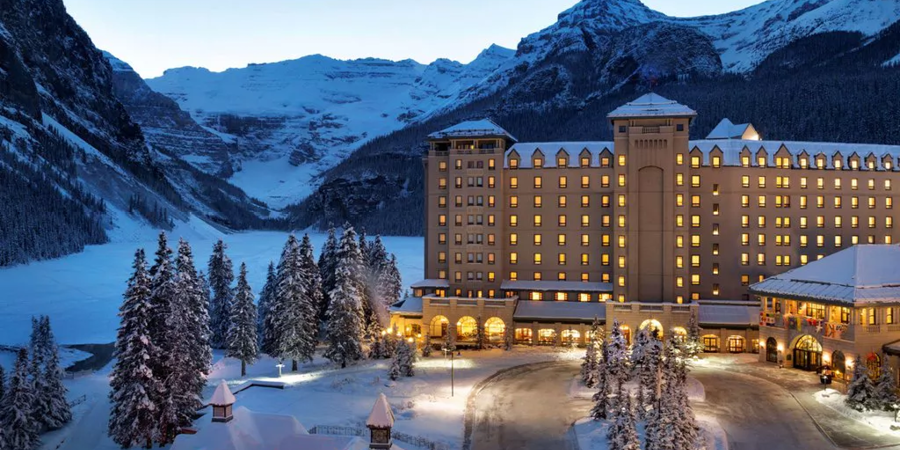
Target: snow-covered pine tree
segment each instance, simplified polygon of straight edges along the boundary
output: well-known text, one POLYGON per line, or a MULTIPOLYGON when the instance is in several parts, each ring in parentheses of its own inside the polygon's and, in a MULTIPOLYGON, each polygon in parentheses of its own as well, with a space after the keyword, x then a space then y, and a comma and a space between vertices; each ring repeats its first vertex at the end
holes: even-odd
POLYGON ((631 349, 630 360, 631 369, 633 370, 633 375, 637 375, 644 361, 645 353, 645 348, 648 344, 650 338, 646 327, 636 333, 633 344, 631 349))
POLYGON ((238 280, 230 310, 232 315, 227 340, 227 349, 226 356, 235 358, 241 361, 241 377, 246 376, 246 367, 248 363, 253 363, 258 355, 258 343, 256 331, 257 321, 256 308, 253 302, 254 296, 251 288, 247 280, 247 274, 246 263, 241 263, 238 280))
POLYGON ((158 411, 155 401, 160 397, 161 383, 155 378, 151 368, 152 362, 159 358, 159 350, 154 343, 150 334, 150 327, 152 303, 151 298, 151 279, 147 271, 144 250, 138 249, 133 264, 134 272, 129 281, 119 313, 121 323, 117 333, 115 360, 110 382, 111 389, 110 398, 112 405, 109 422, 109 436, 119 445, 127 448, 137 444, 149 449, 156 437, 156 416, 158 411))
POLYGON ((298 371, 298 361, 311 361, 312 355, 308 353, 312 346, 309 342, 308 327, 305 321, 306 314, 305 287, 301 264, 300 246, 295 236, 291 234, 286 243, 279 262, 276 275, 275 300, 270 315, 273 319, 275 328, 274 334, 277 338, 277 356, 282 359, 291 360, 292 364, 291 371, 298 371))
POLYGON ((609 409, 610 403, 609 399, 611 383, 611 379, 607 365, 608 357, 608 343, 603 339, 600 343, 600 357, 597 362, 597 377, 596 386, 598 390, 592 397, 594 404, 590 414, 594 421, 603 420, 609 418, 609 409))
MULTIPOLYGON (((376 282, 377 315, 383 323, 389 323, 389 310, 390 306, 399 301, 402 288, 402 282, 400 273, 397 267, 397 262, 396 257, 392 254, 384 263, 376 282)), ((376 244, 371 247, 377 248, 380 243, 380 238, 377 237, 376 244)))
POLYGON ((402 362, 402 358, 400 354, 401 350, 400 351, 401 345, 396 346, 391 358, 391 363, 389 369, 388 376, 390 379, 395 381, 402 376, 402 370, 401 366, 402 362))
POLYGON ((700 329, 696 314, 692 311, 689 322, 687 335, 684 341, 681 345, 681 350, 685 357, 685 358, 692 359, 697 357, 703 350, 703 345, 700 333, 700 329))
POLYGON ((847 389, 846 405, 855 410, 860 411, 865 411, 871 409, 875 406, 874 398, 874 387, 866 366, 859 355, 857 357, 854 364, 852 379, 847 389))
POLYGON ((175 264, 176 272, 174 301, 171 306, 169 323, 177 330, 174 337, 177 341, 176 350, 169 358, 168 363, 172 372, 171 381, 165 384, 174 390, 173 396, 176 406, 176 414, 179 426, 189 426, 197 409, 202 406, 201 396, 209 373, 212 358, 210 342, 209 295, 195 265, 191 248, 187 241, 180 239, 175 264))
POLYGON ((33 414, 40 429, 56 430, 70 421, 72 417, 70 408, 67 402, 66 395, 67 391, 62 382, 62 369, 59 362, 58 347, 54 339, 48 316, 42 316, 39 320, 39 328, 40 340, 39 351, 43 352, 41 372, 37 377, 42 381, 33 380, 34 399, 33 414))
POLYGON ((328 235, 319 258, 318 265, 322 281, 322 287, 323 297, 318 309, 320 322, 325 322, 330 300, 329 293, 335 287, 334 275, 336 270, 337 258, 338 242, 336 238, 336 230, 333 228, 329 228, 328 235))
POLYGON ((636 423, 630 395, 626 393, 621 385, 617 388, 617 395, 616 406, 611 417, 613 424, 609 427, 607 436, 609 445, 608 450, 640 450, 640 443, 636 428, 636 423))
POLYGON ((614 319, 613 326, 607 348, 607 353, 605 357, 605 361, 609 375, 610 380, 618 384, 626 382, 629 374, 628 364, 627 343, 623 334, 618 320, 614 319))
POLYGON ((597 383, 598 355, 599 319, 595 316, 590 329, 586 347, 585 356, 581 365, 581 376, 583 384, 589 388, 595 387, 597 383))
POLYGON ((385 353, 383 343, 384 337, 379 333, 378 335, 374 336, 369 348, 368 357, 370 359, 381 359, 385 353))
POLYGON ((210 302, 210 314, 211 343, 214 348, 221 349, 225 348, 228 328, 228 321, 231 315, 228 309, 231 302, 232 292, 231 286, 234 280, 234 275, 232 262, 226 254, 227 245, 220 239, 215 243, 208 265, 208 279, 212 294, 210 302))
MULTIPOLYGON (((357 247, 359 256, 358 262, 359 266, 359 270, 354 274, 360 286, 359 292, 360 292, 364 317, 364 335, 369 338, 376 333, 380 333, 383 328, 377 314, 378 307, 376 297, 376 283, 378 275, 377 268, 370 267, 368 258, 370 245, 364 229, 358 236, 358 243, 357 247)), ((345 234, 348 229, 352 229, 348 223, 345 223, 345 234)))
POLYGON ((401 372, 403 376, 408 377, 414 376, 414 366, 416 359, 416 349, 415 342, 408 342, 402 338, 398 340, 402 343, 403 350, 401 354, 401 372))
POLYGON ((456 347, 452 338, 451 333, 449 327, 444 336, 442 347, 443 352, 451 352, 456 350, 456 347))
POLYGON ((478 315, 476 319, 476 337, 475 341, 476 349, 481 350, 485 349, 485 334, 484 323, 482 320, 481 315, 478 315))
POLYGON ((43 419, 48 412, 50 398, 47 396, 46 381, 42 375, 47 357, 48 349, 48 343, 42 328, 43 316, 36 317, 32 315, 32 331, 30 337, 29 351, 30 355, 29 372, 29 381, 33 394, 34 403, 31 409, 32 419, 39 433, 47 429, 43 419))
POLYGON ((378 275, 389 262, 389 256, 380 236, 381 235, 376 235, 376 236, 372 243, 367 246, 365 255, 369 266, 378 275))
POLYGON ((29 358, 27 349, 23 348, 18 352, 14 370, 12 374, 6 394, 0 407, 0 427, 3 431, 3 439, 8 449, 23 450, 30 450, 36 448, 39 444, 39 424, 33 420, 32 408, 34 401, 34 394, 31 381, 29 379, 29 358))
POLYGON ((349 226, 345 231, 340 243, 337 266, 335 273, 335 285, 330 294, 330 301, 326 331, 328 346, 324 357, 340 364, 342 368, 353 362, 362 358, 362 347, 361 343, 364 335, 365 317, 362 306, 363 300, 360 280, 357 275, 361 274, 359 249, 356 244, 355 233, 349 226))
POLYGON ((433 349, 432 346, 430 332, 426 331, 424 335, 424 339, 423 344, 421 351, 422 357, 429 357, 431 354, 433 349))
POLYGON ((884 411, 896 411, 900 402, 896 393, 897 388, 892 371, 888 363, 888 358, 883 355, 880 373, 875 383, 873 396, 875 401, 875 407, 884 411))
POLYGON ((308 234, 304 234, 299 249, 300 255, 299 264, 304 283, 302 316, 305 327, 305 334, 304 341, 307 346, 304 353, 305 359, 311 361, 314 356, 319 339, 319 331, 318 308, 322 301, 322 279, 314 255, 314 250, 308 234))
MULTIPOLYGON (((675 364, 676 369, 675 376, 675 389, 673 401, 675 406, 673 411, 676 415, 676 422, 679 429, 679 437, 678 446, 679 450, 692 450, 696 447, 696 443, 699 438, 699 428, 691 405, 687 393, 687 365, 685 360, 676 359, 675 364)), ((672 340, 669 345, 677 351, 678 343, 672 340)))
MULTIPOLYGON (((0 399, 1 401, 5 393, 6 381, 6 377, 5 370, 1 364, 0 367, 0 399)), ((0 448, 4 448, 1 445, 0 448)))
POLYGON ((160 444, 167 444, 173 439, 177 430, 183 423, 181 393, 188 389, 174 371, 184 369, 187 364, 183 346, 183 333, 184 327, 181 303, 176 300, 178 294, 176 273, 172 259, 172 251, 168 246, 166 234, 161 231, 153 266, 150 270, 151 280, 151 304, 148 334, 159 350, 155 358, 149 359, 154 378, 162 382, 158 395, 153 401, 157 407, 156 424, 158 428, 156 436, 160 444))
POLYGON ((275 283, 276 283, 275 267, 273 262, 270 262, 267 271, 266 281, 260 293, 257 310, 257 318, 258 322, 257 329, 260 345, 260 351, 268 354, 273 340, 269 327, 271 324, 267 324, 267 318, 270 311, 273 300, 275 283))

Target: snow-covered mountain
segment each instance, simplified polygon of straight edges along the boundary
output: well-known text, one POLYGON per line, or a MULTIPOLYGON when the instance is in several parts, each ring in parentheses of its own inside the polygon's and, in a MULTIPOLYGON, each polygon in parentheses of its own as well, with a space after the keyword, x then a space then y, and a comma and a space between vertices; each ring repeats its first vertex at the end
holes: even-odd
POLYGON ((396 62, 378 59, 366 59, 343 61, 317 55, 276 63, 251 65, 245 68, 214 72, 200 68, 183 68, 167 70, 162 77, 146 80, 152 89, 173 99, 200 124, 236 147, 235 159, 241 167, 231 181, 252 195, 278 207, 295 202, 309 193, 315 185, 315 175, 338 163, 362 143, 372 138, 402 128, 419 116, 446 105, 461 92, 482 81, 515 53, 511 50, 492 45, 469 64, 442 59, 426 65, 410 60, 396 62))

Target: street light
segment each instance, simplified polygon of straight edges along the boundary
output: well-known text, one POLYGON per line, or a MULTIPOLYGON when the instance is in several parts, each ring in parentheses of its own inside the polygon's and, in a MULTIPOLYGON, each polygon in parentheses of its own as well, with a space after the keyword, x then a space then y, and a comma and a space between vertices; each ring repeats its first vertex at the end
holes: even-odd
POLYGON ((275 366, 278 368, 279 375, 278 376, 280 379, 282 376, 282 370, 284 366, 286 365, 280 362, 275 366))

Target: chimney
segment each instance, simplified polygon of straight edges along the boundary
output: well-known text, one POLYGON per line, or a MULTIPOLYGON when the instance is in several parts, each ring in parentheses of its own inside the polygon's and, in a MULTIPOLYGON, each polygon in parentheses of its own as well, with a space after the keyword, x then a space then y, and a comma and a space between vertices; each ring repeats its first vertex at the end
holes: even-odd
POLYGON ((387 399, 383 393, 381 393, 375 403, 366 423, 367 426, 370 430, 370 444, 369 448, 375 450, 389 450, 392 446, 391 430, 394 422, 394 416, 387 399))
POLYGON ((231 421, 233 418, 233 405, 236 400, 223 378, 215 391, 209 403, 212 407, 213 412, 212 421, 225 423, 231 421))

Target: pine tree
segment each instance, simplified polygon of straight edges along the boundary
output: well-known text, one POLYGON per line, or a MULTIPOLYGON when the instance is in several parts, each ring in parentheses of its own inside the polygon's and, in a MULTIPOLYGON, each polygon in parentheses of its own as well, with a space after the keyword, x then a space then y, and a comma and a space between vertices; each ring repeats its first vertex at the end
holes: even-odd
POLYGON ((299 361, 305 362, 313 360, 309 350, 313 346, 309 342, 309 328, 306 322, 307 312, 305 296, 306 290, 302 269, 300 246, 295 236, 291 234, 286 243, 279 262, 276 275, 275 299, 273 307, 269 315, 272 319, 275 330, 273 334, 277 337, 276 353, 280 359, 292 360, 292 371, 297 371, 299 361))
POLYGON ((391 364, 389 368, 388 376, 391 380, 395 381, 402 376, 402 358, 400 354, 400 347, 398 344, 395 348, 394 352, 391 357, 391 364))
POLYGON ((614 320, 613 327, 610 335, 605 362, 609 373, 609 378, 618 385, 627 381, 629 373, 628 365, 627 344, 624 335, 622 334, 621 327, 617 320, 614 320))
POLYGON ((186 359, 182 345, 184 327, 181 303, 176 300, 178 293, 176 272, 173 267, 172 252, 168 245, 165 233, 160 233, 154 264, 150 269, 151 281, 151 304, 148 334, 160 351, 150 361, 153 376, 162 384, 156 393, 158 397, 153 399, 158 411, 156 419, 158 443, 166 444, 170 442, 183 422, 181 401, 186 388, 182 384, 180 374, 176 372, 185 366, 186 359))
MULTIPOLYGON (((1 401, 5 393, 6 381, 6 377, 5 370, 1 364, 0 367, 0 399, 1 401)), ((4 448, 1 445, 0 448, 4 448)))
POLYGON ((450 330, 448 329, 444 337, 442 347, 443 352, 451 352, 456 350, 455 344, 452 338, 450 330))
POLYGON ((156 437, 156 416, 158 409, 155 403, 162 388, 161 384, 154 376, 151 366, 152 361, 159 358, 159 350, 150 336, 150 327, 152 303, 151 298, 151 280, 146 268, 146 262, 143 249, 139 249, 135 255, 134 272, 128 283, 119 315, 122 321, 117 333, 116 348, 116 361, 112 372, 110 384, 111 388, 110 397, 112 404, 109 426, 109 434, 115 442, 123 447, 140 445, 149 449, 156 437))
POLYGON ((31 409, 32 419, 37 428, 38 433, 46 430, 46 425, 43 420, 48 413, 49 404, 50 400, 47 396, 46 381, 42 375, 47 357, 49 343, 44 335, 44 331, 42 327, 44 316, 36 317, 32 316, 32 329, 29 347, 31 357, 29 367, 29 380, 32 389, 34 402, 31 409))
POLYGON ((422 357, 428 357, 431 355, 433 348, 432 348, 430 332, 426 332, 424 336, 423 347, 422 345, 421 353, 422 357))
POLYGON ((384 337, 380 334, 373 337, 372 343, 369 349, 369 359, 381 359, 385 353, 383 342, 384 337))
POLYGON ((242 263, 240 267, 238 280, 230 310, 232 316, 230 320, 230 326, 227 337, 227 347, 226 356, 235 358, 241 361, 241 377, 246 376, 246 367, 248 363, 253 363, 258 355, 258 343, 256 331, 257 321, 257 315, 256 308, 253 302, 254 298, 251 287, 248 283, 246 264, 242 263))
POLYGON ((481 350, 485 349, 485 335, 484 322, 479 314, 476 319, 477 320, 476 327, 476 337, 475 341, 476 349, 481 350))
MULTIPOLYGON (((383 323, 389 323, 389 307, 400 300, 400 295, 402 288, 402 282, 400 273, 397 267, 397 262, 396 257, 392 254, 389 259, 385 260, 375 281, 376 285, 376 303, 378 310, 376 314, 383 323)), ((384 248, 380 244, 380 238, 376 238, 376 243, 373 248, 384 248)))
POLYGON ((273 262, 270 262, 267 271, 266 281, 260 293, 257 310, 257 321, 258 319, 257 331, 259 338, 261 352, 269 354, 274 338, 272 335, 271 323, 267 320, 274 298, 274 289, 276 282, 275 266, 273 262))
POLYGON ((613 423, 607 430, 608 446, 608 450, 640 450, 640 443, 636 428, 636 422, 630 396, 626 393, 620 384, 617 390, 617 398, 616 405, 610 418, 613 423))
POLYGON ((685 340, 682 344, 682 351, 686 358, 691 359, 696 358, 703 350, 703 346, 700 334, 700 329, 696 314, 692 311, 688 327, 688 333, 685 340))
POLYGON ((597 368, 597 379, 596 386, 598 390, 592 397, 594 404, 590 414, 594 421, 604 420, 608 418, 610 404, 609 399, 611 383, 612 380, 609 373, 609 369, 607 365, 608 359, 608 344, 604 339, 600 344, 600 351, 601 357, 598 361, 597 368))
POLYGON ((310 361, 313 359, 318 342, 319 332, 318 307, 322 302, 322 282, 318 266, 314 257, 314 250, 308 234, 305 234, 299 247, 300 257, 299 263, 303 284, 303 291, 302 318, 304 325, 304 341, 306 345, 304 353, 304 360, 310 361))
POLYGON ((326 315, 330 301, 330 292, 335 288, 335 273, 337 265, 337 258, 338 242, 336 238, 336 232, 334 228, 329 228, 328 235, 319 258, 318 265, 322 282, 322 289, 323 295, 321 303, 318 308, 320 322, 325 322, 327 317, 326 315))
POLYGON ((3 438, 8 448, 18 450, 30 450, 37 447, 40 443, 38 433, 40 424, 34 421, 32 410, 32 406, 34 402, 34 394, 32 384, 29 379, 29 360, 28 351, 22 347, 18 353, 13 374, 12 374, 6 394, 0 407, 0 427, 3 431, 3 438))
POLYGON ((234 280, 233 266, 231 260, 225 253, 227 246, 220 238, 214 246, 208 265, 208 278, 212 294, 210 303, 211 341, 213 348, 221 349, 225 348, 228 328, 228 321, 231 315, 228 309, 231 303, 232 291, 231 286, 234 280))
POLYGON ((406 377, 410 377, 414 376, 414 366, 416 358, 416 352, 415 343, 409 343, 405 340, 401 338, 399 341, 402 348, 401 358, 401 373, 406 377))
POLYGON ((40 351, 44 351, 42 371, 33 384, 35 401, 33 411, 36 423, 43 429, 55 430, 70 422, 72 417, 70 408, 66 398, 67 391, 62 381, 62 369, 59 364, 58 348, 54 340, 48 316, 42 316, 39 320, 39 327, 41 339, 40 351), (36 381, 40 379, 40 384, 36 381))
POLYGON ((847 397, 845 403, 850 407, 858 411, 865 411, 871 409, 875 406, 873 397, 874 395, 874 387, 871 378, 869 377, 867 369, 860 356, 857 356, 854 366, 852 379, 847 390, 847 397))
POLYGON ((324 357, 340 364, 343 369, 347 364, 361 359, 362 355, 361 343, 364 335, 365 327, 365 315, 363 311, 363 299, 358 276, 360 272, 360 257, 353 229, 348 227, 343 234, 338 252, 338 260, 335 272, 335 286, 330 293, 330 301, 326 331, 328 346, 324 357))
POLYGON ((598 357, 597 352, 598 348, 599 326, 599 320, 595 315, 590 331, 590 336, 587 342, 585 354, 581 367, 581 375, 582 381, 586 387, 591 388, 595 387, 597 383, 598 357))
POLYGON ((875 382, 874 391, 873 396, 875 400, 874 404, 876 408, 886 411, 897 411, 900 400, 897 396, 896 391, 897 387, 890 367, 887 358, 883 356, 882 361, 883 361, 879 376, 875 382))

